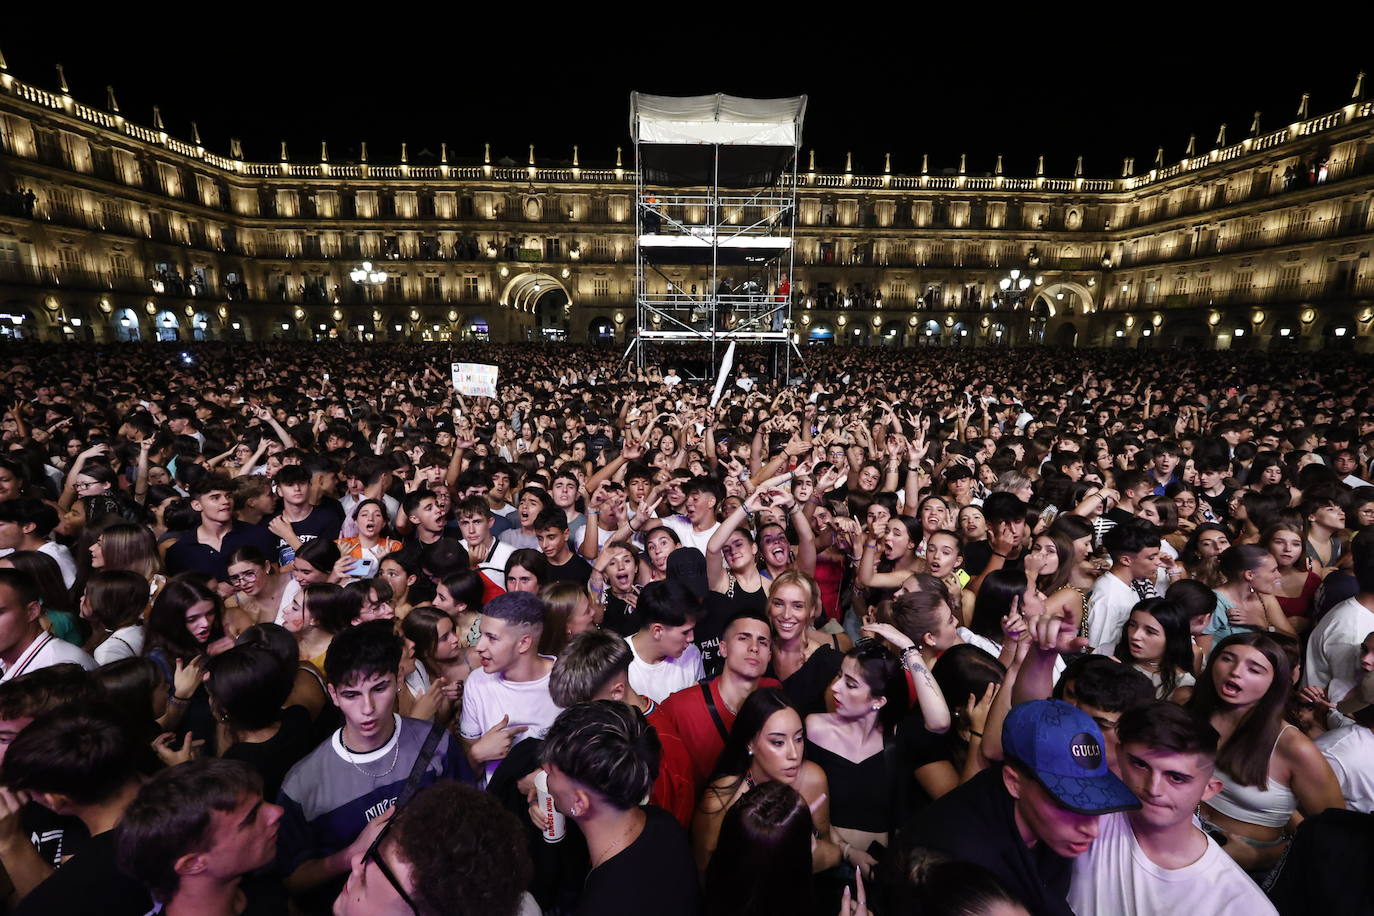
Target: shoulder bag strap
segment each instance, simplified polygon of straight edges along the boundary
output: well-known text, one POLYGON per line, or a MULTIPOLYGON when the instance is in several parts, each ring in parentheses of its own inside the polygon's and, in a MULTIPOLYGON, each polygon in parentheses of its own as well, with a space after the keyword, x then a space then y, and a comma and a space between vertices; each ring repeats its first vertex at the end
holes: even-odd
POLYGON ((419 784, 436 750, 437 746, 445 731, 440 724, 434 723, 422 746, 405 784, 395 803, 395 808, 400 808, 414 796, 419 788, 419 784))
POLYGON ((729 733, 716 706, 708 680, 704 679, 698 682, 704 698, 706 706, 722 739, 728 742, 729 733))

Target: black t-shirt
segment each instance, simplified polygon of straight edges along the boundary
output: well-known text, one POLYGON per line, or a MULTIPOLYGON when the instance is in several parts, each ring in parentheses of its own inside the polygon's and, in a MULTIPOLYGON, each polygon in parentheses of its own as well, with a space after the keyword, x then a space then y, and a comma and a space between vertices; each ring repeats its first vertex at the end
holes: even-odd
POLYGON ((572 582, 586 586, 592 571, 592 565, 584 558, 574 552, 567 562, 561 565, 549 564, 549 582, 572 582))
POLYGON ((606 608, 603 616, 602 627, 612 631, 623 637, 627 638, 638 632, 641 627, 641 618, 636 608, 608 591, 606 595, 606 608))
MULTIPOLYGON (((844 657, 843 653, 839 650, 837 637, 832 636, 832 644, 818 647, 794 673, 781 681, 783 690, 798 708, 803 718, 807 715, 826 712, 825 693, 829 686, 839 674, 844 657)), ((771 677, 778 677, 771 659, 765 675, 771 677)))
POLYGON ((38 803, 30 801, 25 804, 20 813, 21 827, 44 861, 55 867, 65 858, 80 853, 89 842, 90 837, 84 822, 73 816, 61 815, 38 803))
POLYGON ((1212 513, 1218 521, 1230 518, 1230 502, 1235 489, 1224 487, 1221 493, 1214 496, 1204 493, 1200 488, 1196 494, 1210 506, 1212 513))
POLYGON ((263 779, 263 796, 271 800, 278 796, 282 781, 292 766, 313 750, 317 743, 309 713, 304 707, 294 705, 282 711, 280 727, 275 735, 263 742, 257 743, 238 742, 222 753, 223 758, 242 761, 253 767, 263 779))
MULTIPOLYGON (((934 733, 927 730, 918 705, 898 724, 895 734, 898 755, 902 763, 903 772, 912 773, 924 766, 941 761, 945 761, 955 765, 958 771, 954 749, 955 743, 959 740, 955 729, 951 728, 943 733, 934 733)), ((919 780, 912 780, 909 804, 916 810, 930 803, 931 799, 921 786, 919 780)))
POLYGON ((645 806, 645 826, 636 841, 587 874, 577 916, 642 916, 648 912, 658 916, 698 916, 698 884, 696 871, 686 832, 669 813, 655 806, 645 806))
POLYGON ((1279 878, 1269 892, 1271 901, 1282 916, 1304 916, 1311 913, 1374 914, 1374 814, 1337 809, 1328 809, 1319 815, 1305 819, 1294 836, 1279 878))
POLYGON ((1053 852, 1043 842, 1028 848, 1022 839, 1014 817, 1013 800, 1005 788, 1000 767, 993 767, 978 774, 920 811, 908 826, 905 836, 909 845, 942 851, 956 859, 978 864, 990 870, 1016 899, 1021 901, 1033 916, 1074 916, 1066 900, 1072 872, 1072 861, 1053 852))
POLYGON ((1117 506, 1110 509, 1104 513, 1104 517, 1116 525, 1128 524, 1136 520, 1137 516, 1117 506))
MULTIPOLYGON (((992 556, 991 543, 985 540, 974 542, 966 546, 963 551, 964 561, 963 568, 970 577, 975 578, 984 572, 992 556)), ((1022 559, 1020 553, 1016 557, 1003 560, 1003 568, 1010 569, 1022 569, 1022 559)))
POLYGON ((15 911, 15 916, 55 916, 145 916, 154 906, 149 894, 139 882, 119 871, 115 863, 114 830, 92 837, 80 854, 69 860, 23 899, 15 911))
MULTIPOLYGON (((292 530, 303 543, 319 538, 334 540, 339 538, 344 519, 344 512, 339 501, 329 497, 324 497, 305 519, 291 523, 292 530)), ((294 560, 295 552, 283 538, 277 538, 277 547, 280 565, 286 565, 294 560)))

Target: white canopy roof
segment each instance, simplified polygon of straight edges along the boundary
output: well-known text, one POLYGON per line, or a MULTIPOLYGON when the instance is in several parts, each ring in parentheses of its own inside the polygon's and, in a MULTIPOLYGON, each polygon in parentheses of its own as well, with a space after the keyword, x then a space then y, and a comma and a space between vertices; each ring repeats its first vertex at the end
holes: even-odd
POLYGON ((688 97, 659 96, 633 92, 631 96, 631 134, 639 142, 669 144, 707 144, 796 147, 800 140, 801 124, 807 100, 807 96, 773 99, 749 99, 722 94, 688 97))

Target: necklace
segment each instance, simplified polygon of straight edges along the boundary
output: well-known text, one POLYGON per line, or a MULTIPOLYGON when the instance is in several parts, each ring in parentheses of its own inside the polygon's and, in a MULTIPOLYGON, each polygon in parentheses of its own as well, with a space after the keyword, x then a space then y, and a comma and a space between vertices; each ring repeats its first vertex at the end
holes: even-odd
POLYGON ((399 747, 400 743, 398 734, 393 734, 394 745, 390 764, 385 771, 378 773, 372 773, 364 769, 354 757, 354 752, 350 750, 344 742, 341 732, 339 742, 347 761, 361 774, 375 780, 388 776, 394 770, 399 758, 399 747))

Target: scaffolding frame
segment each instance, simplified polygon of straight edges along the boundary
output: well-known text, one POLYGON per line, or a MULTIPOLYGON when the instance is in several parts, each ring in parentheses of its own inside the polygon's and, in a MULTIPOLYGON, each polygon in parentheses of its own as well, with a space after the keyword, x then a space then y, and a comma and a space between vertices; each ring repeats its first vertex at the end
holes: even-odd
POLYGON ((787 152, 783 166, 776 170, 771 184, 750 188, 721 187, 721 156, 731 142, 664 142, 642 139, 634 112, 631 125, 635 156, 635 326, 622 360, 645 369, 650 346, 665 344, 706 344, 711 362, 701 378, 713 377, 719 365, 720 348, 733 342, 770 345, 772 371, 786 381, 790 376, 792 354, 801 359, 793 329, 791 283, 794 276, 800 145, 800 112, 789 145, 765 144, 787 152), (649 182, 644 159, 646 145, 709 147, 711 168, 708 180, 698 188, 665 186, 649 182), (680 267, 699 275, 705 268, 704 288, 669 275, 680 267))

